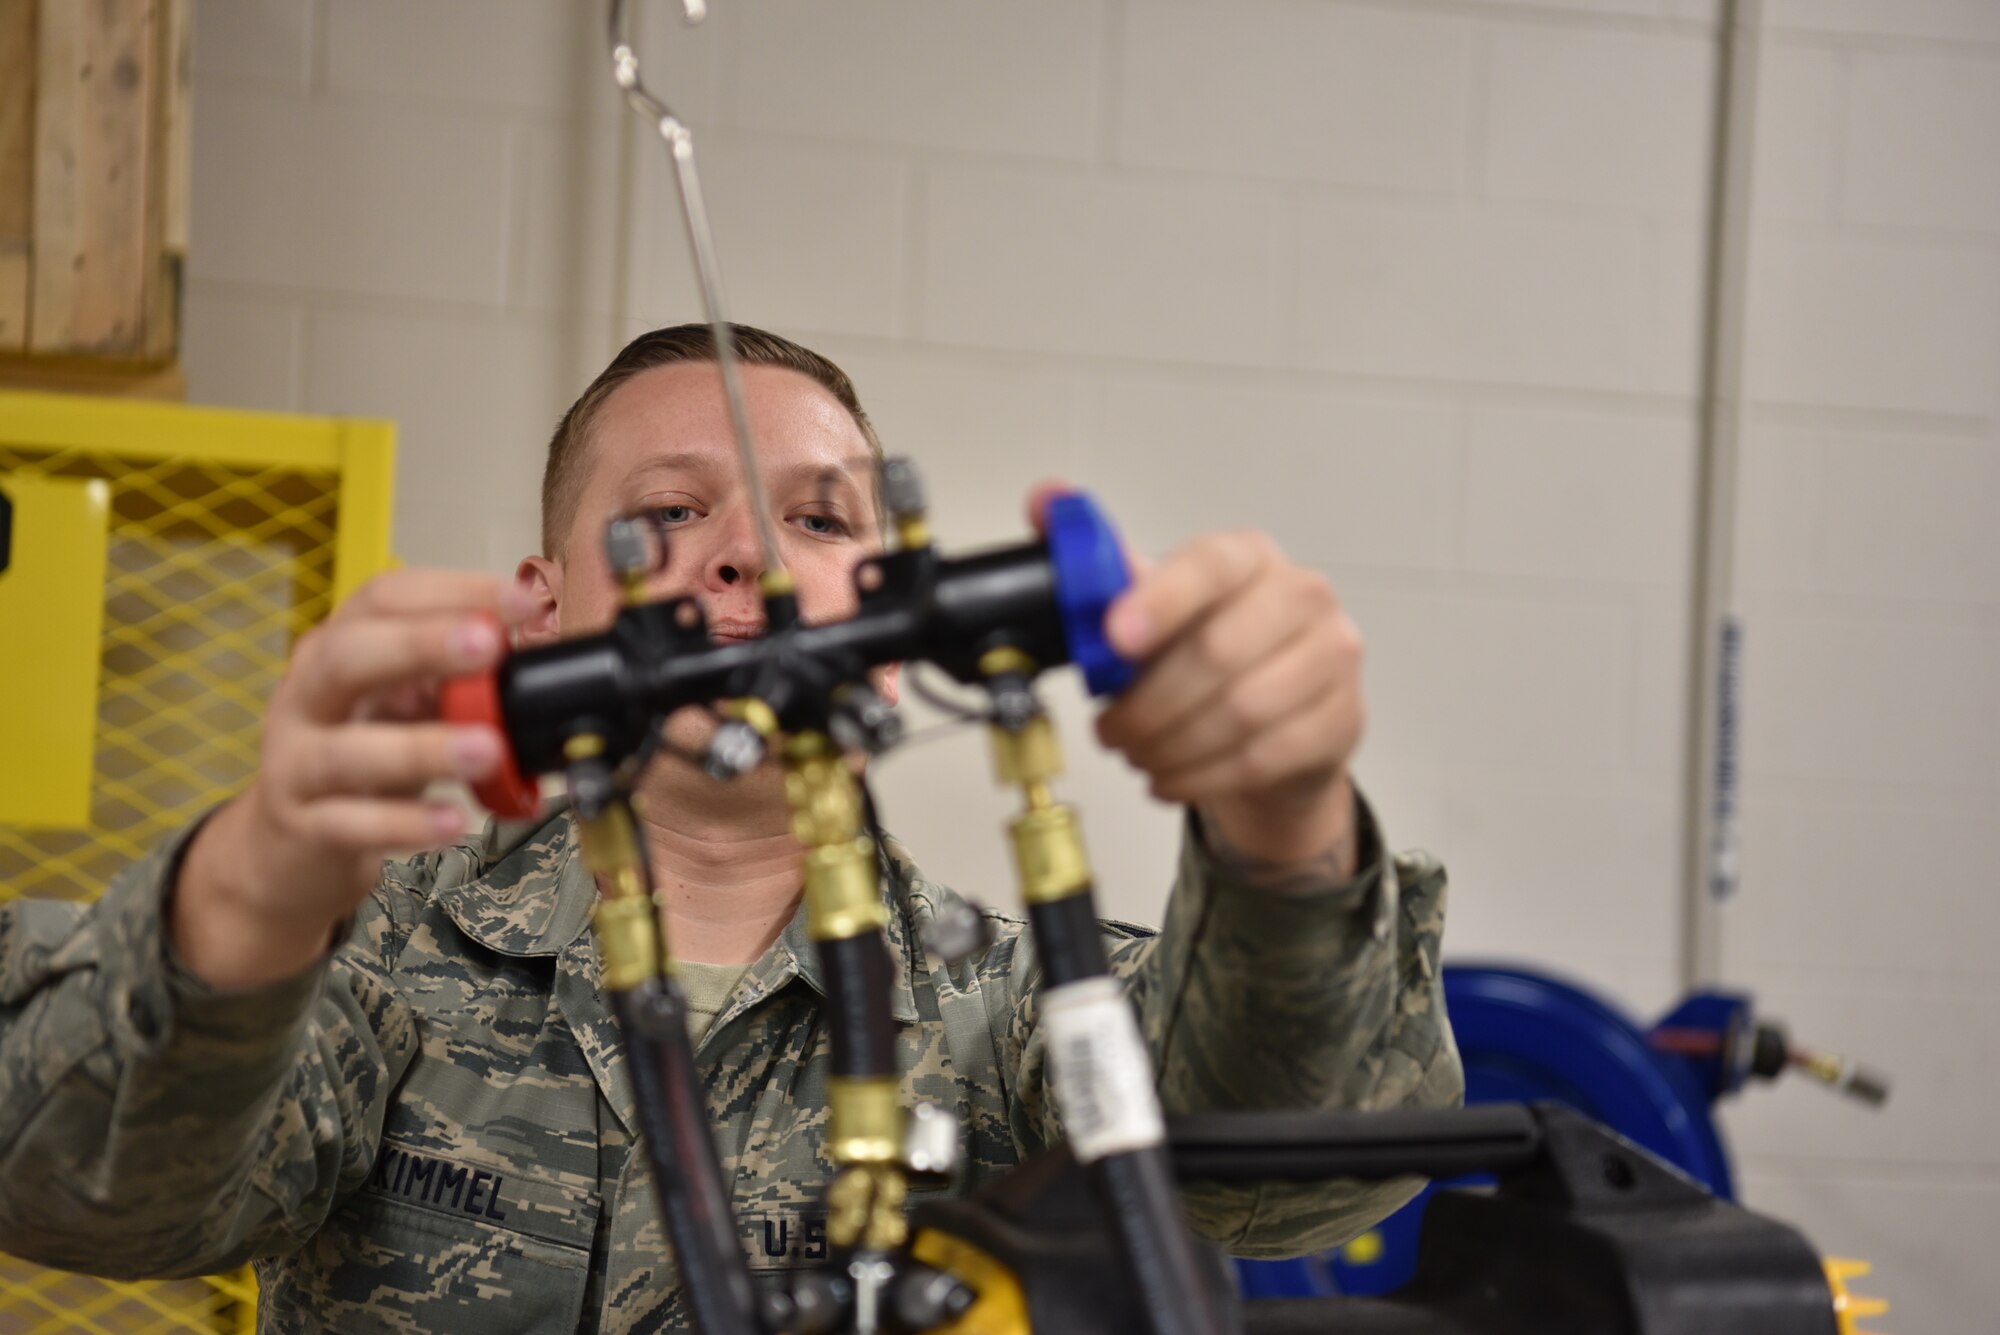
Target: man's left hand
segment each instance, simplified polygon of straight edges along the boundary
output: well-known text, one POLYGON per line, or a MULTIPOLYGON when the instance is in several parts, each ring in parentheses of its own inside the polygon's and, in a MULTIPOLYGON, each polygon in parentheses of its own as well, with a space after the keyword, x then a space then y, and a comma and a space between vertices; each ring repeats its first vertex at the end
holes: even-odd
POLYGON ((1262 532, 1238 531, 1199 536, 1153 569, 1138 568, 1134 584, 1109 610, 1106 630, 1114 648, 1143 668, 1137 682, 1098 717, 1098 736, 1148 775, 1154 797, 1195 807, 1214 850, 1272 888, 1306 888, 1343 882, 1355 873, 1355 803, 1347 763, 1363 732, 1362 639, 1324 575, 1290 561, 1262 532))

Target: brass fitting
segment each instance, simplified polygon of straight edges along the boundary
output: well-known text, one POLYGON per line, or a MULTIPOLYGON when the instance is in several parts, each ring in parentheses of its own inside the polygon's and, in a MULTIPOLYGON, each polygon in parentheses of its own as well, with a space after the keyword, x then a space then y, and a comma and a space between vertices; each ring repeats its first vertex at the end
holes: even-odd
POLYGON ((898 1100, 898 1084, 894 1077, 864 1078, 833 1077, 827 1081, 831 1132, 826 1150, 838 1169, 827 1195, 829 1241, 837 1248, 894 1249, 905 1241, 907 1229, 902 1210, 907 1194, 907 1182, 900 1163, 904 1115, 898 1100))
POLYGON ((795 592, 795 582, 789 570, 779 569, 762 572, 759 577, 759 585, 762 595, 766 598, 788 595, 795 592))
POLYGON ((843 757, 823 733, 799 733, 787 740, 784 750, 787 795, 792 809, 794 833, 805 847, 804 869, 810 933, 813 940, 838 940, 861 935, 885 927, 889 917, 880 895, 873 847, 862 831, 862 806, 859 788, 843 757))
POLYGON ((918 550, 928 547, 932 541, 926 518, 925 490, 920 473, 908 458, 888 458, 881 461, 877 475, 877 500, 892 521, 899 550, 918 550))
POLYGON ((767 703, 754 697, 745 697, 722 702, 720 712, 726 717, 747 723, 761 736, 768 740, 776 736, 779 730, 778 718, 767 703))
POLYGON ((828 1242, 834 1249, 888 1251, 901 1247, 909 1232, 903 1210, 908 1186, 898 1167, 884 1164, 856 1164, 838 1172, 826 1193, 828 1242))
POLYGON ((793 815, 794 834, 808 848, 845 843, 861 835, 861 805, 859 789, 840 754, 824 733, 797 733, 785 743, 786 792, 793 815))
POLYGON ((1060 746, 1052 724, 1046 715, 1038 715, 1016 732, 997 726, 988 729, 996 774, 1002 783, 1022 788, 1025 809, 1008 824, 1012 850, 1023 897, 1028 903, 1043 903, 1067 897, 1090 887, 1091 875, 1074 809, 1054 801, 1048 783, 1063 770, 1060 746))
POLYGON ((858 837, 841 844, 808 847, 805 857, 805 884, 810 936, 813 941, 840 940, 885 929, 889 915, 880 895, 873 847, 865 837, 858 837))
POLYGON ((663 969, 672 974, 672 961, 662 953, 657 914, 648 896, 602 897, 593 909, 593 920, 599 953, 603 964, 604 986, 610 991, 624 991, 640 985, 663 969))
MULTIPOLYGON (((643 855, 629 805, 615 801, 595 818, 578 822, 582 856, 603 890, 592 912, 606 988, 625 991, 664 970, 671 972, 671 960, 666 957, 659 916, 646 877, 643 855)), ((585 733, 567 741, 565 755, 573 761, 590 759, 603 753, 603 739, 585 733)))
POLYGON ((989 728, 989 738, 996 775, 1001 783, 1012 786, 1045 785, 1064 770, 1060 744, 1051 722, 1045 714, 1031 720, 1017 732, 996 726, 989 728))
POLYGON ((900 1162, 905 1116, 899 1101, 898 1081, 894 1076, 868 1077, 831 1076, 828 1080, 828 1100, 831 1132, 827 1144, 828 1155, 836 1165, 871 1164, 895 1164, 900 1162))
POLYGON ((1011 673, 1031 677, 1038 671, 1038 664, 1028 655, 1017 647, 1003 645, 987 651, 978 659, 977 667, 982 676, 990 678, 1011 673))
POLYGON ((646 893, 639 848, 630 810, 622 803, 613 803, 594 819, 580 821, 581 848, 586 864, 592 872, 614 883, 607 894, 632 893, 643 897, 646 893))
POLYGON ((1046 789, 1041 790, 1042 805, 1032 805, 1009 823, 1012 848, 1023 899, 1030 904, 1056 901, 1088 889, 1092 877, 1073 807, 1047 801, 1046 789))

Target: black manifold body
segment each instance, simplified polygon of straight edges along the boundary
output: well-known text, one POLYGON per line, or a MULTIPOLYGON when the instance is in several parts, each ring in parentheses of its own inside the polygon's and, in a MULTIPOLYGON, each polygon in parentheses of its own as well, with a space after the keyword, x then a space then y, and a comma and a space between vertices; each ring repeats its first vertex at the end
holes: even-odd
MULTIPOLYGON (((520 769, 529 774, 560 772, 564 766, 563 745, 579 731, 596 733, 614 757, 633 753, 660 717, 684 706, 753 696, 771 706, 784 729, 822 726, 824 698, 844 682, 858 681, 875 665, 906 661, 931 661, 963 682, 982 682, 981 658, 994 648, 1014 648, 1044 670, 1070 661, 1046 545, 1037 541, 946 559, 929 548, 905 549, 874 556, 856 568, 859 609, 840 621, 791 626, 785 635, 729 643, 711 640, 698 602, 686 597, 626 607, 609 631, 518 653, 505 661, 497 672, 501 708, 520 769)), ((774 611, 791 606, 788 599, 771 599, 774 611)))

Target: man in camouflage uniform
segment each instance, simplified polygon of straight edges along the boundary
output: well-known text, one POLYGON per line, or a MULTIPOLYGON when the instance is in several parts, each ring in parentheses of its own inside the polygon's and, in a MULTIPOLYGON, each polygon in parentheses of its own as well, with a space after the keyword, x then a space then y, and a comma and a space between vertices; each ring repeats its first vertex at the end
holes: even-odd
MULTIPOLYGON (((544 552, 523 562, 514 585, 426 570, 384 576, 302 641, 267 714, 263 765, 252 788, 121 875, 93 907, 17 902, 0 914, 0 1248, 53 1265, 119 1276, 191 1275, 257 1261, 264 1331, 664 1331, 686 1326, 588 922, 595 892, 567 812, 460 838, 455 811, 422 800, 431 779, 483 777, 498 759, 497 736, 436 721, 435 680, 493 664, 502 647, 474 614, 499 610, 522 645, 604 626, 617 599, 595 537, 612 514, 646 512, 670 539, 665 587, 694 591, 721 637, 756 634, 758 552, 703 329, 647 334, 621 353, 558 427, 544 488, 544 552), (434 850, 384 867, 383 853, 414 845, 434 850)), ((1435 861, 1389 857, 1345 767, 1361 726, 1357 639, 1325 583, 1252 534, 1201 538, 1138 580, 1107 622, 1115 645, 1145 666, 1139 683, 1099 718, 1099 736, 1148 774, 1154 794, 1189 806, 1179 874, 1160 933, 1106 922, 1107 951, 1137 1004, 1168 1109, 1446 1106, 1463 1089, 1437 977, 1445 877, 1435 861)), ((709 1017, 697 1056, 752 1266, 783 1271, 824 1255, 826 1024, 780 783, 766 771, 724 788, 673 762, 648 774, 645 831, 670 938, 709 1017)), ((1019 918, 988 912, 992 945, 958 964, 930 960, 916 942, 954 899, 890 839, 882 850, 904 1095, 953 1108, 967 1129, 967 1191, 1060 1136, 1037 1018, 1039 965, 1019 918)), ((852 564, 875 543, 871 427, 838 368, 786 340, 744 328, 745 384, 786 559, 808 616, 835 618, 852 607, 852 564)), ((1239 1255, 1294 1255, 1348 1238, 1408 1196, 1406 1184, 1205 1189, 1186 1196, 1195 1226, 1239 1255)), ((691 741, 700 720, 676 719, 671 734, 691 741)))

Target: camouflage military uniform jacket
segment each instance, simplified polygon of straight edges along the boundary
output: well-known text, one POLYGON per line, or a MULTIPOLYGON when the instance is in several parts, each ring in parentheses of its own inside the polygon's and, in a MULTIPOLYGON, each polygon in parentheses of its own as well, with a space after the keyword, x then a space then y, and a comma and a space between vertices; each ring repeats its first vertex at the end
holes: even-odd
MULTIPOLYGON (((567 814, 390 866, 334 954, 305 975, 246 994, 216 995, 176 966, 163 941, 163 905, 185 836, 121 875, 93 907, 23 901, 0 913, 0 1247, 48 1264, 118 1276, 189 1275, 257 1260, 263 1331, 669 1331, 686 1325, 644 1155, 635 1152, 633 1091, 603 991, 588 918, 594 894, 567 814)), ((1169 1108, 1447 1105, 1462 1089, 1436 973, 1445 879, 1435 862, 1373 854, 1354 883, 1294 900, 1235 884, 1190 836, 1161 933, 1106 922, 1107 947, 1139 1006, 1169 1108)), ((885 883, 905 1094, 954 1108, 969 1133, 967 1190, 1058 1135, 1036 1020, 1037 962, 1019 918, 993 913, 991 947, 958 965, 934 963, 913 942, 951 896, 889 842, 885 883)), ((718 1144, 730 1167, 746 1250, 760 1271, 808 1264, 825 1251, 817 1194, 831 1171, 821 1153, 828 1046, 820 979, 800 915, 746 975, 698 1049, 718 1144)), ((1196 1225, 1240 1255, 1286 1255, 1335 1244, 1400 1203, 1411 1184, 1200 1191, 1187 1198, 1196 1225)))

